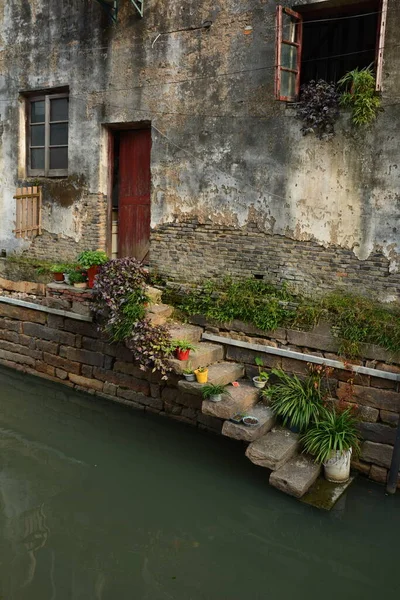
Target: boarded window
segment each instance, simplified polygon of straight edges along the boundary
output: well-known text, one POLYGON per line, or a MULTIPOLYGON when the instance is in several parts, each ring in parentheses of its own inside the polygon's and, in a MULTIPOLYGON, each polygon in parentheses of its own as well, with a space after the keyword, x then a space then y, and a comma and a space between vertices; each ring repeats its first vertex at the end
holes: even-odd
POLYGON ((68 175, 68 144, 69 122, 69 100, 68 95, 62 94, 33 97, 29 99, 28 170, 28 174, 32 176, 42 176, 53 177, 68 175))
POLYGON ((41 234, 42 204, 42 191, 41 187, 27 187, 17 188, 15 197, 16 203, 16 216, 14 233, 17 238, 33 239, 36 236, 41 234))
POLYGON ((312 80, 322 79, 328 82, 336 82, 348 72, 356 68, 361 69, 373 65, 376 75, 376 90, 382 90, 382 67, 387 8, 387 0, 369 0, 350 2, 345 4, 337 0, 326 0, 326 2, 296 6, 298 13, 278 6, 277 19, 277 51, 276 96, 279 100, 297 100, 301 85, 312 80))

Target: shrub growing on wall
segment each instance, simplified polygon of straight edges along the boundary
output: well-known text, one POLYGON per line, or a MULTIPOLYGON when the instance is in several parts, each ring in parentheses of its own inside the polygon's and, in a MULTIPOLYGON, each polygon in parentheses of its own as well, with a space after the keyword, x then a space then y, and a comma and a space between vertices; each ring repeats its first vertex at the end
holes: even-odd
POLYGON ((148 301, 146 293, 146 286, 148 274, 140 262, 132 258, 125 258, 112 260, 101 266, 95 281, 93 309, 103 331, 105 331, 113 342, 124 342, 132 352, 134 357, 144 369, 149 368, 161 371, 165 375, 168 369, 164 360, 168 353, 171 340, 166 328, 162 326, 153 326, 146 316, 145 308, 148 301))
POLYGON ((357 68, 349 72, 338 82, 344 91, 340 98, 340 106, 351 108, 352 112, 352 120, 353 124, 359 126, 371 124, 376 119, 379 112, 383 110, 381 106, 381 100, 376 91, 376 82, 371 66, 360 70, 357 68))
POLYGON ((310 133, 315 133, 319 139, 333 135, 335 123, 339 116, 339 100, 340 96, 334 83, 328 83, 323 80, 313 81, 301 87, 300 99, 297 105, 297 116, 303 123, 301 130, 305 136, 310 133))

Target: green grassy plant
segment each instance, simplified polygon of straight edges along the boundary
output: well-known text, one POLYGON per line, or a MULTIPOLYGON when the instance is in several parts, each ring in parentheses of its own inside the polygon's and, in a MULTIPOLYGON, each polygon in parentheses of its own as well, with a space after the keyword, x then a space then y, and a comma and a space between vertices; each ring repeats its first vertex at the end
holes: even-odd
POLYGON ((338 85, 344 90, 340 98, 340 105, 344 107, 349 107, 352 111, 352 121, 354 125, 359 126, 367 125, 371 123, 376 119, 379 112, 383 110, 381 106, 381 100, 375 89, 376 85, 375 78, 371 66, 360 70, 357 68, 349 72, 339 80, 338 85))

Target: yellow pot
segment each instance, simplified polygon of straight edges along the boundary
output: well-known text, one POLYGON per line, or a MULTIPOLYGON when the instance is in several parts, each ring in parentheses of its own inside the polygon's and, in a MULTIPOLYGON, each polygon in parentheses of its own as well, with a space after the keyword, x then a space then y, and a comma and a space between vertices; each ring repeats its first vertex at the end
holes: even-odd
POLYGON ((196 376, 197 382, 203 384, 207 383, 208 377, 208 369, 207 369, 203 372, 198 372, 200 371, 196 369, 194 372, 196 376))

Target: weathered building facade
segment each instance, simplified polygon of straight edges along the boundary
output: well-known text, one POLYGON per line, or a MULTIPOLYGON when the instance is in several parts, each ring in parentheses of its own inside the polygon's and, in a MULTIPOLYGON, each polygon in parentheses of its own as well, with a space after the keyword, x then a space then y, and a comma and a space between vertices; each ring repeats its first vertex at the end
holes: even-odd
MULTIPOLYGON (((367 66, 377 55, 384 111, 369 128, 353 128, 348 112, 343 111, 333 138, 320 140, 314 135, 303 136, 293 108, 276 95, 277 0, 170 1, 159 0, 104 2, 96 0, 1 0, 0 5, 0 83, 1 140, 0 151, 0 248, 46 259, 73 258, 80 249, 105 247, 112 253, 112 230, 118 220, 118 248, 113 252, 145 259, 170 279, 193 281, 220 274, 264 277, 277 282, 286 281, 313 294, 337 287, 372 294, 387 302, 397 298, 400 286, 399 212, 400 208, 400 47, 396 31, 400 0, 327 0, 323 2, 280 2, 297 12, 282 25, 297 29, 298 17, 303 20, 303 62, 281 74, 286 96, 294 99, 296 85, 315 75, 338 79, 345 69, 367 66), (41 234, 27 239, 16 237, 16 187, 42 186, 41 234), (110 15, 115 4, 119 10, 115 24, 110 15)), ((296 60, 296 33, 287 60, 296 60)))

